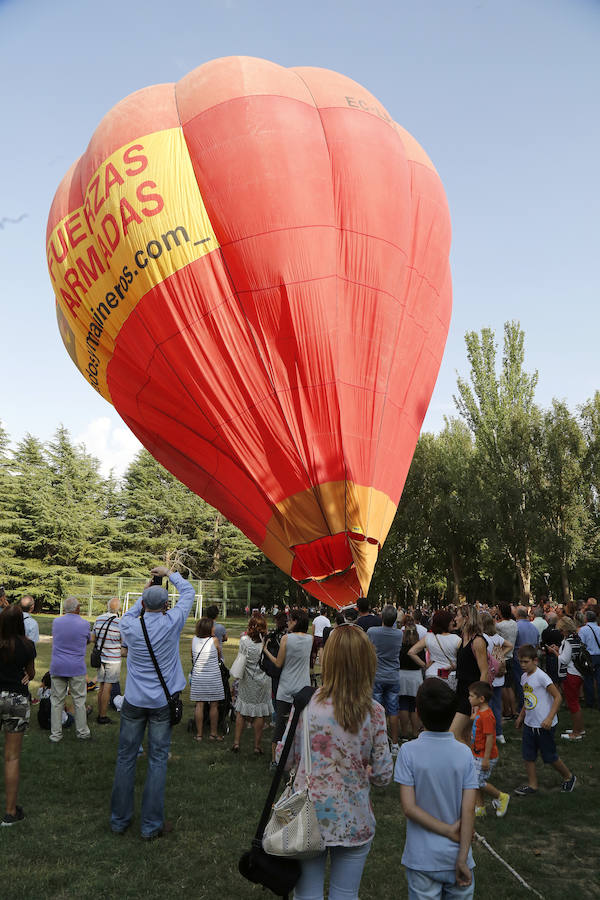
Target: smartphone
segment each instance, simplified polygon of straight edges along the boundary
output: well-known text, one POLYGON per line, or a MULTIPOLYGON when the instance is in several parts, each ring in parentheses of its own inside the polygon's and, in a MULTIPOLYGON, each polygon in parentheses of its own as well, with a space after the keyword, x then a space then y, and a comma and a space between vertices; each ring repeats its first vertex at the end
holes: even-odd
POLYGON ((162 577, 158 575, 153 575, 152 578, 152 584, 155 585, 162 586, 163 582, 162 577))

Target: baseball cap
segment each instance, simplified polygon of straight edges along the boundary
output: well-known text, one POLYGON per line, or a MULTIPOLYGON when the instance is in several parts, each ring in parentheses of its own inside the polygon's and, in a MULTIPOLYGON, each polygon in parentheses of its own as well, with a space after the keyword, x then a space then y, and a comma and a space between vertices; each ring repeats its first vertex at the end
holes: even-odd
POLYGON ((154 610, 161 608, 164 604, 168 602, 168 592, 164 587, 157 585, 152 585, 144 590, 142 594, 142 599, 147 609, 154 610))

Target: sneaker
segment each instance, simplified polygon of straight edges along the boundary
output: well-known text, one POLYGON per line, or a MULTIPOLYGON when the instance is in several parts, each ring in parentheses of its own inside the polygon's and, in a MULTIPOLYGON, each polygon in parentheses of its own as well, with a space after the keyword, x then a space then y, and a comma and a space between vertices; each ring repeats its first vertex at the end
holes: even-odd
POLYGON ((14 815, 12 814, 6 813, 0 825, 4 827, 11 826, 24 819, 25 815, 23 810, 21 806, 16 806, 16 811, 14 815))
POLYGON ((510 801, 510 797, 508 793, 501 792, 499 798, 492 801, 492 806, 495 808, 497 817, 502 817, 506 814, 508 806, 510 801))
POLYGON ((519 796, 525 796, 532 795, 537 793, 537 789, 532 788, 528 784, 524 784, 514 790, 514 793, 519 796))
POLYGON ((276 771, 277 767, 277 763, 273 761, 270 763, 269 770, 270 771, 272 772, 276 771))
POLYGON ((480 807, 475 806, 475 817, 478 818, 485 817, 486 815, 486 809, 484 806, 480 807))
POLYGON ((502 735, 497 735, 496 738, 496 743, 499 744, 506 744, 506 740, 504 736, 502 735))
POLYGON ((395 743, 391 743, 391 753, 392 757, 396 757, 398 754, 400 749, 399 744, 395 743))
MULTIPOLYGON (((566 729, 564 733, 565 734, 569 735, 573 734, 573 729, 566 729)), ((583 730, 582 731, 578 733, 582 736, 583 736, 587 733, 585 732, 587 731, 583 730)))
POLYGON ((101 725, 104 725, 113 724, 113 720, 106 716, 98 716, 97 719, 97 723, 101 725))
POLYGON ((575 734, 571 731, 572 732, 566 732, 561 734, 561 739, 569 741, 579 741, 583 739, 583 734, 575 734))
POLYGON ((571 778, 563 782, 561 786, 561 792, 571 792, 573 791, 577 781, 576 776, 572 774, 571 778))

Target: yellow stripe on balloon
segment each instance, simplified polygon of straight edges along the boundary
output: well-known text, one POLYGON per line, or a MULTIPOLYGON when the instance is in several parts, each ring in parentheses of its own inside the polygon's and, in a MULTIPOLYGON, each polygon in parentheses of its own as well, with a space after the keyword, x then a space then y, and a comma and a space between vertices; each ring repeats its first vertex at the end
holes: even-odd
POLYGON ((200 194, 182 130, 174 128, 147 135, 129 143, 113 153, 97 168, 86 189, 83 205, 73 210, 59 222, 50 235, 47 246, 48 263, 57 302, 57 317, 62 337, 70 356, 92 386, 110 402, 106 373, 120 329, 141 298, 171 275, 219 247, 200 194))

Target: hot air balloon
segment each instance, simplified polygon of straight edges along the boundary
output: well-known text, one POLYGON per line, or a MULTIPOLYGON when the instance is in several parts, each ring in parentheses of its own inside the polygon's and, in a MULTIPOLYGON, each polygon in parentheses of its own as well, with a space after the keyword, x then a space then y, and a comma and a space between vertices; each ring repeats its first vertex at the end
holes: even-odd
POLYGON ((56 192, 47 227, 47 257, 61 335, 72 360, 92 387, 110 402, 142 443, 171 472, 239 527, 270 559, 318 599, 338 609, 367 593, 377 556, 392 523, 441 361, 451 312, 450 221, 443 186, 427 154, 366 89, 340 74, 320 68, 287 68, 256 58, 232 57, 207 62, 176 83, 151 86, 126 97, 103 118, 83 156, 69 170, 56 192))

